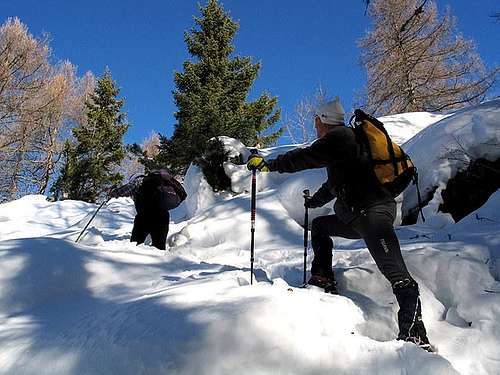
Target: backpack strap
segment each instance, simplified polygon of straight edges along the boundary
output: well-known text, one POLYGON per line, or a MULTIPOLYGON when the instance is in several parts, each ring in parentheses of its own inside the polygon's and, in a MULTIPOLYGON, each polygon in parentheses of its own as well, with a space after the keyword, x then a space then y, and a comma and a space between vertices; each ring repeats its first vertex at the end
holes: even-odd
MULTIPOLYGON (((356 121, 360 121, 364 120, 369 121, 385 135, 389 154, 393 167, 395 177, 399 175, 398 161, 404 161, 396 157, 393 144, 391 139, 389 135, 382 122, 360 109, 356 109, 354 113, 354 117, 356 118, 356 121)), ((405 161, 406 165, 407 167, 407 162, 405 161)))
MULTIPOLYGON (((404 163, 406 168, 408 167, 408 164, 409 156, 405 154, 405 155, 400 157, 396 157, 392 160, 373 160, 373 164, 378 165, 393 164, 394 159, 397 162, 402 162, 404 163)), ((398 174, 396 176, 400 174, 398 172, 398 174)))
POLYGON ((425 223, 425 218, 423 214, 423 205, 420 192, 418 181, 418 173, 416 168, 415 166, 415 170, 413 178, 413 182, 416 186, 417 193, 418 205, 419 212, 421 216, 423 222, 425 223))
POLYGON ((361 128, 353 127, 352 127, 355 137, 360 148, 359 152, 360 156, 364 150, 368 156, 368 159, 370 163, 375 164, 369 142, 367 137, 365 133, 361 128))
POLYGON ((381 122, 374 117, 367 114, 367 119, 373 123, 380 131, 382 131, 386 138, 388 149, 389 154, 392 162, 394 171, 394 175, 397 177, 399 173, 398 167, 393 144, 391 139, 387 131, 381 122))

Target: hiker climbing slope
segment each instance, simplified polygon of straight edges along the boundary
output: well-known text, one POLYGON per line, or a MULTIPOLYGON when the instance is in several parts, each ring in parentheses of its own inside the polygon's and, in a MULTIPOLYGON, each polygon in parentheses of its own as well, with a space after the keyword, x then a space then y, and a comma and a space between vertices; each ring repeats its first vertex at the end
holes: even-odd
POLYGON ((295 149, 267 161, 262 156, 251 155, 247 164, 249 169, 255 168, 262 172, 292 173, 307 169, 327 167, 328 179, 320 188, 305 204, 310 208, 320 207, 336 198, 335 207, 335 214, 317 217, 312 222, 311 240, 314 253, 309 284, 319 286, 331 293, 337 293, 337 288, 332 267, 333 236, 355 239, 363 238, 380 271, 389 280, 400 307, 398 315, 399 329, 398 339, 413 342, 425 349, 431 350, 422 318, 418 284, 409 273, 402 256, 398 239, 395 233, 393 225, 396 213, 396 204, 392 193, 381 184, 374 172, 373 166, 366 151, 357 138, 354 129, 344 125, 344 111, 339 99, 334 100, 318 108, 314 120, 318 138, 313 144, 308 147, 295 149))
POLYGON ((165 170, 162 169, 158 170, 154 170, 143 176, 139 176, 127 184, 118 188, 114 189, 110 192, 110 197, 132 196, 133 198, 137 214, 136 215, 130 241, 139 244, 144 243, 148 235, 151 235, 152 245, 161 250, 166 250, 166 239, 168 234, 170 217, 169 210, 176 208, 186 197, 187 195, 182 185, 165 170))

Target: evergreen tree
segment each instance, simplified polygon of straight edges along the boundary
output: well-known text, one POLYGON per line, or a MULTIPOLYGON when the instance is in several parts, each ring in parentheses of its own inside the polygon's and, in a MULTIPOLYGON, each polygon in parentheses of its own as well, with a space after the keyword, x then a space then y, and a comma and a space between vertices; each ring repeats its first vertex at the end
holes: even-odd
POLYGON ((171 139, 162 138, 160 147, 161 151, 157 159, 177 173, 184 173, 190 162, 203 155, 211 138, 224 135, 238 139, 249 146, 259 143, 263 146, 273 143, 281 133, 281 129, 264 136, 264 132, 279 120, 280 111, 276 109, 277 98, 264 94, 251 103, 246 101, 248 93, 261 68, 259 63, 252 63, 249 57, 231 56, 234 50, 232 42, 238 27, 216 0, 208 0, 206 7, 200 7, 202 17, 193 17, 197 26, 185 34, 185 39, 189 53, 196 61, 185 61, 183 65, 184 71, 175 73, 174 80, 177 88, 173 93, 178 110, 175 114, 176 122, 175 129, 171 139))
POLYGON ((121 182, 123 178, 117 169, 126 154, 123 142, 123 137, 128 127, 125 122, 125 114, 121 111, 124 101, 117 98, 119 91, 109 71, 107 70, 97 82, 96 88, 86 103, 87 115, 86 123, 73 129, 74 143, 67 142, 65 146, 65 164, 57 181, 52 189, 57 199, 63 198, 95 202, 101 194, 112 186, 121 182))
POLYGON ((362 50, 362 61, 368 75, 365 102, 367 109, 373 113, 386 114, 416 111, 442 111, 480 102, 494 83, 498 68, 486 71, 480 58, 474 50, 474 44, 458 33, 455 27, 456 21, 448 9, 441 17, 438 13, 435 2, 424 0, 373 0, 369 2, 369 14, 373 20, 373 27, 359 43, 362 50))

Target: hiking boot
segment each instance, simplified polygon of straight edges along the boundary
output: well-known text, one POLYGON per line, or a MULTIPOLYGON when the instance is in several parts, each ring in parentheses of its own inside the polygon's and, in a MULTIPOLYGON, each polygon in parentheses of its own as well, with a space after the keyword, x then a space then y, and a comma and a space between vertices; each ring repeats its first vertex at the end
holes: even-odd
POLYGON ((427 351, 434 351, 428 339, 424 323, 422 319, 421 307, 421 303, 419 295, 418 284, 414 281, 406 278, 405 280, 398 282, 393 285, 393 290, 398 302, 400 308, 398 312, 398 317, 399 333, 397 339, 400 340, 413 343, 427 351))
POLYGON ((308 285, 311 285, 316 286, 320 288, 323 288, 326 293, 335 294, 339 294, 338 292, 337 285, 336 281, 332 278, 316 275, 312 275, 308 282, 308 285))

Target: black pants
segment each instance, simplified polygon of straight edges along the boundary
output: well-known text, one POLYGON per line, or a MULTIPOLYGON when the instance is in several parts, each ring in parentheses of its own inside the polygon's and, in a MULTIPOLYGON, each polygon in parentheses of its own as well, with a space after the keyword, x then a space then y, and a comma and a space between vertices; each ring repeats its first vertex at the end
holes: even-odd
POLYGON ((336 236, 351 239, 358 239, 363 238, 375 262, 379 269, 392 285, 399 281, 406 279, 413 280, 410 275, 403 260, 398 239, 394 230, 393 223, 396 212, 396 206, 394 202, 389 202, 370 207, 348 224, 344 223, 337 215, 329 215, 316 218, 312 221, 312 245, 314 252, 314 258, 312 262, 311 274, 328 277, 333 277, 332 264, 332 256, 333 242, 330 236, 336 236))
POLYGON ((169 219, 170 219, 168 211, 166 212, 154 214, 142 212, 138 212, 135 218, 130 241, 139 244, 143 243, 148 235, 151 235, 152 243, 153 246, 161 250, 166 250, 166 240, 169 228, 169 219))

